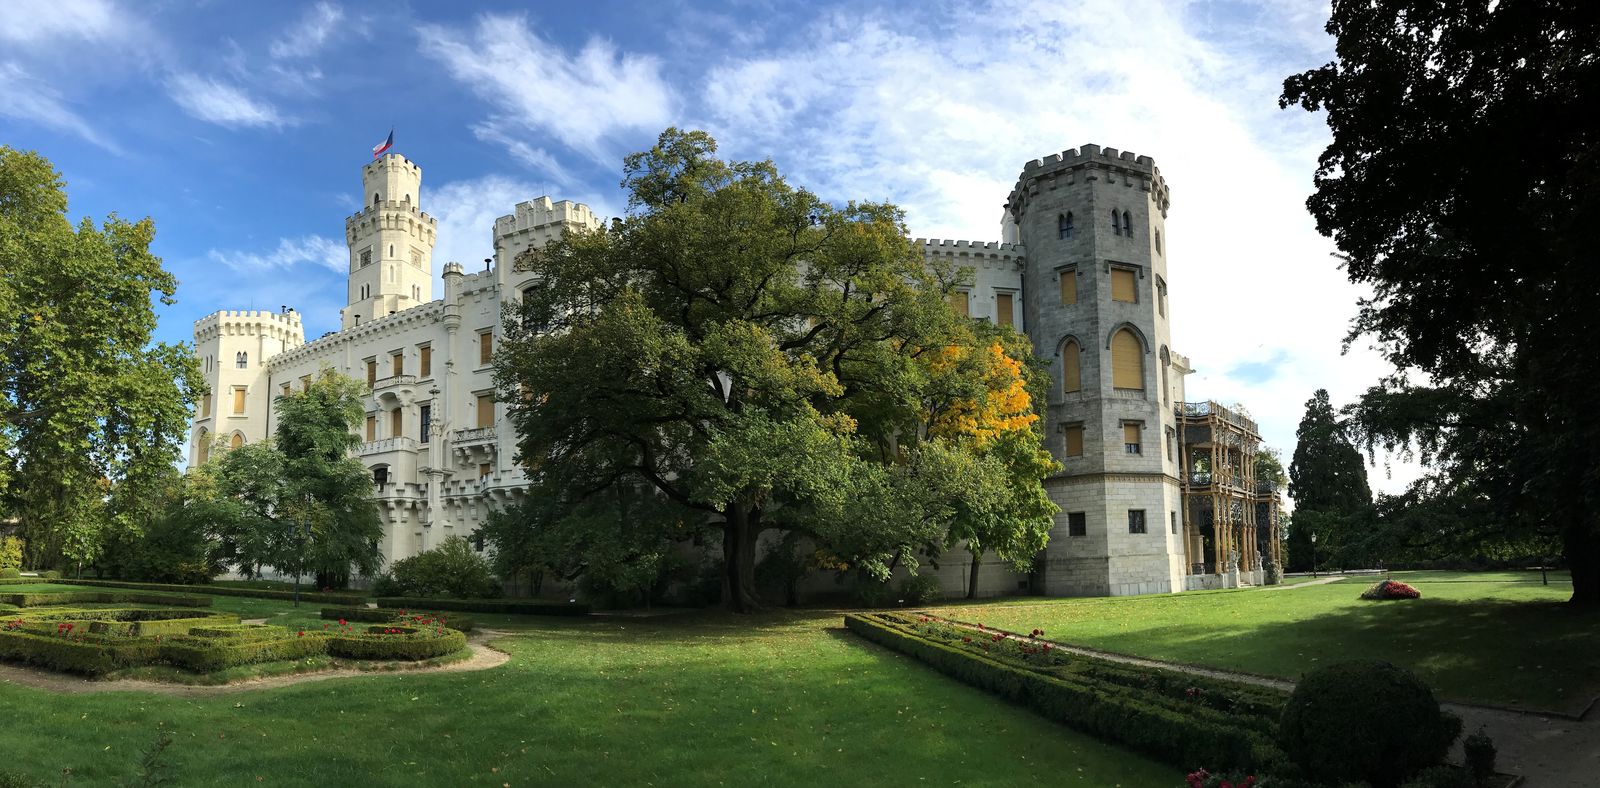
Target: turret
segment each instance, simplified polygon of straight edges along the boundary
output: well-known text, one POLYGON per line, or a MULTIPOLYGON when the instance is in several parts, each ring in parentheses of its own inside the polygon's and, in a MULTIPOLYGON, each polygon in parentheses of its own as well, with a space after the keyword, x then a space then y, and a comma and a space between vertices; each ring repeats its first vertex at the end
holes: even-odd
POLYGON ((298 312, 286 308, 282 311, 232 310, 216 312, 194 322, 195 346, 203 377, 210 389, 197 405, 191 427, 189 463, 195 465, 207 461, 213 443, 220 437, 229 445, 237 446, 262 440, 269 435, 271 403, 275 392, 269 390, 267 360, 304 343, 302 321, 298 312))
POLYGON ((420 210, 421 167, 397 154, 388 154, 362 167, 363 209, 346 219, 346 235, 350 253, 347 306, 341 311, 341 328, 349 328, 432 300, 431 256, 436 236, 437 220, 420 210))

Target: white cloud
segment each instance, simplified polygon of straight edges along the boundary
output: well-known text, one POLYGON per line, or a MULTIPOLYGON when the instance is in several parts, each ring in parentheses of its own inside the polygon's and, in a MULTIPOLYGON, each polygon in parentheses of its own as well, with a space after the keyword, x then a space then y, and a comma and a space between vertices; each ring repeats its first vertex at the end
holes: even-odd
POLYGON ((349 266, 349 252, 344 242, 316 235, 309 235, 298 239, 290 238, 280 239, 276 248, 267 253, 210 250, 207 255, 213 262, 220 263, 236 271, 251 273, 269 272, 290 269, 307 263, 319 266, 339 274, 347 273, 349 266))
POLYGON ((276 59, 295 59, 309 57, 320 52, 330 36, 334 33, 344 16, 342 8, 320 1, 307 11, 300 21, 269 46, 269 54, 276 59))
POLYGON ((58 91, 43 82, 34 79, 16 63, 0 63, 0 116, 38 124, 70 133, 112 152, 121 153, 121 149, 109 138, 98 131, 81 116, 68 106, 58 91))
MULTIPOLYGON (((1262 3, 1199 19, 1211 6, 1186 6, 1152 0, 997 0, 922 29, 866 11, 837 11, 797 36, 793 47, 726 61, 707 74, 700 103, 706 124, 731 156, 775 159, 790 177, 828 199, 891 199, 906 209, 913 236, 996 240, 1002 206, 1024 162, 1088 142, 1151 155, 1172 187, 1173 201, 1167 224, 1174 349, 1191 357, 1199 371, 1189 379, 1190 398, 1244 402, 1261 423, 1265 441, 1290 455, 1304 403, 1318 387, 1328 388, 1335 403, 1349 402, 1387 370, 1385 362, 1363 346, 1341 356, 1341 342, 1362 291, 1346 281, 1304 207, 1316 158, 1327 137, 1319 117, 1275 106, 1283 76, 1330 60, 1331 40, 1318 33, 1326 5, 1262 3), (1281 353, 1285 359, 1266 380, 1229 371, 1281 353)), ((1416 467, 1397 463, 1393 480, 1374 472, 1373 486, 1391 491, 1416 474, 1416 467)))
POLYGON ((289 123, 270 103, 252 98, 240 88, 190 73, 177 73, 166 83, 172 99, 194 118, 227 127, 243 127, 280 126, 289 123))
POLYGON ((423 53, 441 62, 449 74, 496 108, 499 114, 474 127, 488 130, 505 139, 548 137, 606 166, 614 166, 617 156, 608 143, 617 134, 641 129, 657 131, 670 123, 674 98, 655 57, 621 53, 604 39, 594 38, 572 56, 530 28, 521 16, 484 15, 470 32, 437 25, 423 25, 417 29, 423 53))
POLYGON ((110 0, 10 0, 0 4, 0 40, 25 45, 53 42, 63 38, 94 41, 117 37, 123 28, 123 20, 110 0))

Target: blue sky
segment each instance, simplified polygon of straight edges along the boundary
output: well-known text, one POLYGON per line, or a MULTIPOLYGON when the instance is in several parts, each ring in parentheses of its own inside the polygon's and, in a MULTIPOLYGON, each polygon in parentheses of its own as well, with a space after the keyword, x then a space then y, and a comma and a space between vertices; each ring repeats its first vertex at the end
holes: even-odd
MULTIPOLYGON (((1261 421, 1267 443, 1291 452, 1294 427, 1312 390, 1326 386, 1336 403, 1349 401, 1388 369, 1364 346, 1342 355, 1339 345, 1362 291, 1346 282, 1302 207, 1326 132, 1319 117, 1275 106, 1283 76, 1332 59, 1325 1, 1197 2, 1114 0, 876 3, 661 2, 511 3, 195 3, 100 0, 10 0, 0 4, 0 143, 45 153, 66 176, 73 215, 154 217, 157 252, 181 281, 177 304, 162 309, 160 339, 188 340, 194 318, 218 309, 294 305, 306 316, 308 338, 334 328, 343 298, 343 218, 358 209, 359 168, 393 125, 397 149, 424 167, 423 209, 441 219, 434 272, 449 259, 472 265, 489 254, 490 223, 520 201, 542 195, 585 202, 607 216, 621 211, 620 158, 649 145, 668 124, 708 129, 730 157, 773 158, 791 179, 832 200, 889 199, 905 207, 913 236, 994 240, 1005 195, 1025 161, 1089 141, 1153 156, 1173 190, 1168 226, 1174 348, 1193 359, 1189 398, 1241 402, 1261 421)), ((1375 486, 1394 490, 1415 472, 1405 464, 1372 473, 1375 486)))

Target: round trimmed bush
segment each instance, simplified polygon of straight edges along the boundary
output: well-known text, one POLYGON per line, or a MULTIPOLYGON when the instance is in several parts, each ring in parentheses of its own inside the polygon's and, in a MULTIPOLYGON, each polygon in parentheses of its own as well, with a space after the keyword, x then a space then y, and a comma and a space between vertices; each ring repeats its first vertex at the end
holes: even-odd
POLYGON ((22 577, 20 571, 14 567, 6 567, 4 568, 0 568, 0 579, 14 579, 22 577))
POLYGON ((1285 705, 1279 726, 1283 749, 1310 779, 1337 784, 1364 779, 1376 788, 1392 788, 1426 768, 1439 764, 1460 731, 1460 719, 1443 712, 1428 686, 1410 671, 1384 661, 1358 660, 1329 665, 1304 675, 1285 705))

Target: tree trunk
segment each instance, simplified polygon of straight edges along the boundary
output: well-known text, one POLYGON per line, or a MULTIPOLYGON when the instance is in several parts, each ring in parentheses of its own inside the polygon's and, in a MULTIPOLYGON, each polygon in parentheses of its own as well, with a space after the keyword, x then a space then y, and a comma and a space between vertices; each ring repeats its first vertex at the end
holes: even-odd
POLYGON ((759 524, 753 521, 752 512, 746 509, 743 502, 736 501, 724 510, 723 543, 724 572, 723 585, 723 603, 730 612, 743 613, 755 612, 761 608, 754 590, 755 541, 759 533, 759 524))
POLYGON ((966 594, 966 599, 975 599, 978 582, 979 571, 981 566, 982 554, 975 551, 971 553, 971 562, 969 576, 968 586, 966 594))
POLYGON ((1590 608, 1600 607, 1600 536, 1587 516, 1579 515, 1571 520, 1563 535, 1564 551, 1572 578, 1573 592, 1569 603, 1575 606, 1590 608))

